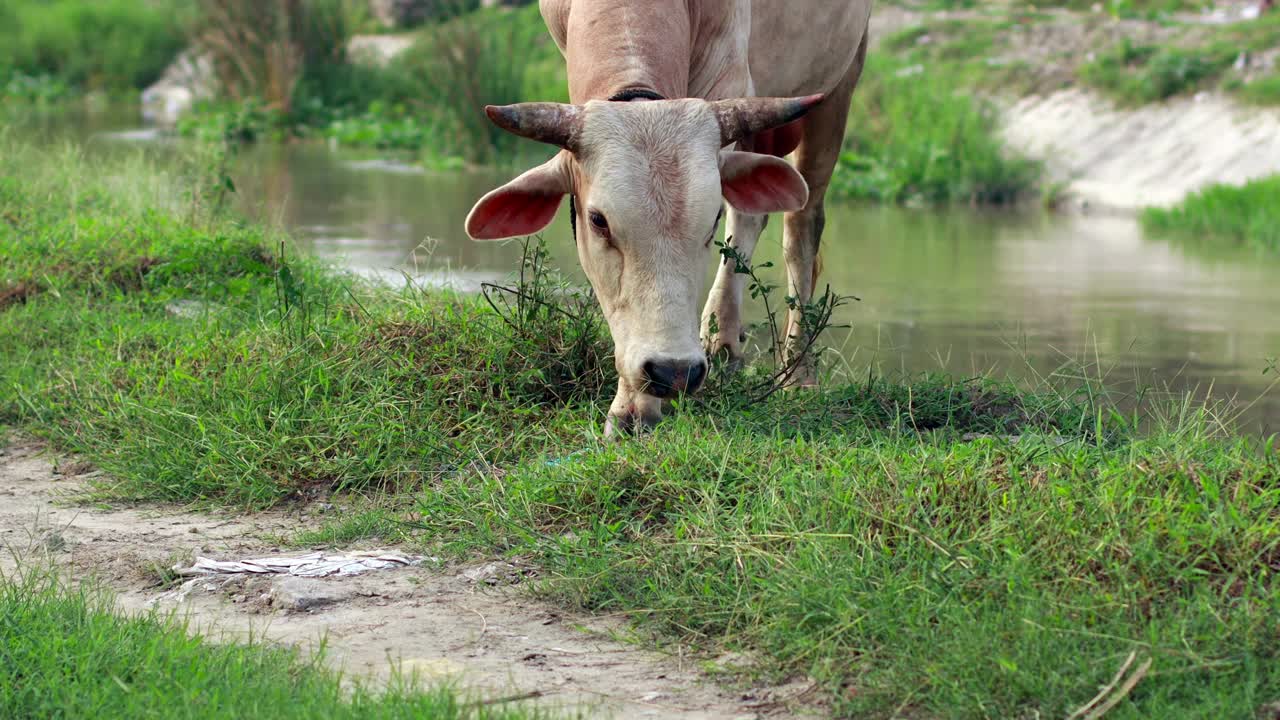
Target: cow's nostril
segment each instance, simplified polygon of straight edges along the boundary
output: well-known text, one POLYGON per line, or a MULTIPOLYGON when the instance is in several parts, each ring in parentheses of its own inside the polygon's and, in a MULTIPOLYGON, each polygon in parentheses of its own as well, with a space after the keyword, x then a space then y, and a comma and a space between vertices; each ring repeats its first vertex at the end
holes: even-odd
POLYGON ((663 399, 670 398, 679 393, 696 391, 705 379, 707 370, 705 362, 700 360, 694 363, 676 362, 659 360, 645 362, 642 367, 647 387, 643 390, 650 395, 663 399))
POLYGON ((648 386, 647 393, 659 398, 668 398, 675 394, 676 372, 673 364, 665 362, 646 361, 643 365, 643 370, 648 386))
POLYGON ((691 366, 688 372, 687 386, 686 391, 690 393, 696 392, 700 387, 706 377, 707 371, 707 366, 705 362, 698 361, 691 366))

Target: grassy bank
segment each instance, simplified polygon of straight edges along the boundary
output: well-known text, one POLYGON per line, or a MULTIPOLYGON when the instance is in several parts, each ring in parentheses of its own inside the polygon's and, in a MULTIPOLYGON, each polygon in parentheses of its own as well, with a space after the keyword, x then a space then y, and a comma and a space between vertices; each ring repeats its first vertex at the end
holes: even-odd
MULTIPOLYGON (((931 18, 885 38, 880 50, 904 63, 946 68, 953 76, 953 86, 1013 97, 1033 92, 1051 92, 1075 85, 1090 88, 1127 107, 1152 103, 1207 90, 1218 90, 1250 103, 1268 105, 1280 102, 1274 88, 1279 74, 1270 53, 1280 42, 1280 15, 1273 13, 1256 20, 1211 25, 1175 19, 1157 3, 1142 9, 1131 3, 1110 3, 1106 13, 1080 12, 1078 6, 1067 4, 1075 12, 1052 12, 1017 4, 992 8, 972 7, 962 16, 931 18), (1137 21, 1136 17, 1151 18, 1154 13, 1158 21, 1137 21), (1045 47, 1057 48, 1046 54, 1045 47)), ((1061 3, 1038 3, 1045 7, 1061 3)))
MULTIPOLYGON (((1271 442, 1234 437, 1210 412, 1191 403, 1127 416, 1110 410, 1100 389, 1046 386, 1032 392, 980 380, 865 378, 816 393, 780 393, 746 404, 724 377, 645 439, 606 444, 599 438, 611 382, 607 340, 590 304, 494 298, 501 314, 478 299, 435 291, 377 289, 291 257, 268 232, 221 217, 218 176, 161 174, 144 165, 105 168, 9 146, 0 157, 0 422, 47 437, 62 449, 82 453, 112 476, 96 488, 101 497, 260 506, 347 490, 380 497, 383 510, 347 517, 323 534, 336 540, 388 532, 443 552, 534 556, 545 569, 544 592, 566 604, 634 617, 650 629, 712 652, 727 647, 754 654, 753 672, 815 676, 839 716, 987 717, 1064 716, 1093 698, 1132 653, 1125 678, 1139 672, 1108 717, 1247 717, 1280 695, 1280 603, 1274 574, 1280 551, 1280 456, 1271 442)), ((523 295, 546 301, 555 294, 542 273, 529 272, 523 295)))
POLYGON ((110 595, 92 589, 67 587, 50 571, 29 568, 0 579, 0 716, 11 718, 62 717, 163 718, 359 718, 508 719, 542 717, 530 711, 473 704, 445 690, 424 691, 407 678, 394 681, 386 691, 346 682, 324 667, 321 655, 305 659, 296 651, 255 643, 244 645, 217 643, 193 633, 183 624, 155 614, 127 617, 116 614, 110 595))
POLYGON ((1142 224, 1148 232, 1179 236, 1194 240, 1216 242, 1226 241, 1253 247, 1266 252, 1280 252, 1280 175, 1251 182, 1242 186, 1216 185, 1193 194, 1172 208, 1149 208, 1142 214, 1142 224))

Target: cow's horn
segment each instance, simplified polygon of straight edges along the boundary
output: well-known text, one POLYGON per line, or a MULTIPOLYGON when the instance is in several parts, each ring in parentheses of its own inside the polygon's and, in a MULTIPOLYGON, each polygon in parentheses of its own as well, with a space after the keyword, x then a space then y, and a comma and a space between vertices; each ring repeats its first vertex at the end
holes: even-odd
POLYGON ((581 126, 582 109, 576 105, 544 102, 532 102, 501 106, 486 106, 485 112, 494 124, 516 135, 574 151, 581 126))
POLYGON ((793 98, 739 98, 711 102, 720 125, 723 147, 762 131, 778 127, 799 118, 823 100, 824 95, 818 94, 812 96, 793 98))

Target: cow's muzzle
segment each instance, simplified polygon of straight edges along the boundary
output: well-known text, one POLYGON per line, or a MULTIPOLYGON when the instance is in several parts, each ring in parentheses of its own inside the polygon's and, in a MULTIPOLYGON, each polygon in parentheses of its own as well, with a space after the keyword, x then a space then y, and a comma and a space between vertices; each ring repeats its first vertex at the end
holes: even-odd
POLYGON ((645 383, 643 391, 648 394, 661 399, 670 399, 682 393, 694 393, 700 388, 707 375, 707 363, 700 359, 692 362, 663 359, 655 359, 644 362, 642 367, 645 383))

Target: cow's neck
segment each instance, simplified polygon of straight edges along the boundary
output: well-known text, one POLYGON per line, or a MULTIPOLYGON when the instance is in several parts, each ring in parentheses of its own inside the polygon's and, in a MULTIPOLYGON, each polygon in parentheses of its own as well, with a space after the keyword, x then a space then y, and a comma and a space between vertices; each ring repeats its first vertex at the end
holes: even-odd
POLYGON ((734 0, 651 0, 641 3, 613 0, 576 0, 568 14, 565 43, 571 100, 578 103, 630 93, 652 93, 666 98, 715 97, 744 94, 746 73, 745 38, 738 42, 741 32, 749 33, 749 16, 743 18, 734 0))

